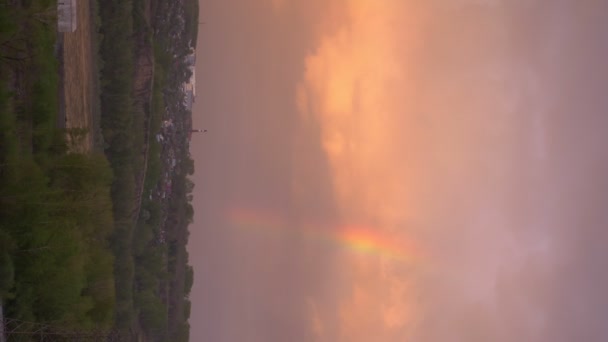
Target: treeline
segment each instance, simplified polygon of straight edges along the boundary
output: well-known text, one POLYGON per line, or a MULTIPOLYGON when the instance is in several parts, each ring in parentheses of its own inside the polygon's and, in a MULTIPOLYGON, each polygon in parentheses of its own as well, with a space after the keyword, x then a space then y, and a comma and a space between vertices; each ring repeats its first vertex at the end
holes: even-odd
MULTIPOLYGON (((102 115, 101 122, 106 154, 114 171, 114 181, 112 187, 112 196, 114 207, 115 230, 111 240, 115 258, 116 298, 116 326, 120 329, 135 331, 142 330, 147 339, 155 341, 177 341, 169 328, 170 319, 168 297, 171 292, 170 284, 176 283, 175 277, 185 276, 171 271, 169 267, 170 253, 168 246, 159 240, 165 225, 168 204, 150 200, 146 195, 158 186, 161 174, 167 171, 161 159, 162 146, 154 139, 154 133, 146 135, 143 131, 158 132, 165 112, 165 101, 163 93, 167 86, 167 79, 174 78, 172 56, 165 54, 161 56, 163 60, 154 64, 154 80, 149 103, 140 106, 134 92, 141 65, 137 65, 145 46, 151 39, 158 46, 151 34, 152 28, 146 15, 151 4, 146 0, 121 1, 113 0, 99 0, 101 24, 100 31, 101 43, 100 47, 101 69, 101 99, 102 115), (146 166, 143 197, 138 196, 138 182, 146 166), (147 165, 142 153, 147 145, 147 165)), ((187 333, 180 341, 188 341, 187 333)))
POLYGON ((154 44, 157 49, 157 58, 161 58, 161 64, 169 65, 170 63, 182 61, 185 56, 191 54, 195 50, 200 23, 199 22, 199 5, 198 0, 168 1, 169 0, 154 0, 152 9, 154 16, 154 44), (170 51, 172 54, 163 55, 170 51))
POLYGON ((133 330, 135 325, 135 312, 133 300, 133 287, 134 267, 132 253, 132 245, 134 225, 132 216, 136 206, 135 175, 137 171, 134 161, 136 147, 133 138, 134 119, 132 90, 133 86, 134 58, 133 2, 128 0, 99 0, 100 32, 101 43, 99 51, 103 66, 100 71, 101 99, 101 125, 105 148, 105 153, 111 165, 114 175, 111 191, 115 229, 111 239, 115 260, 114 264, 116 297, 116 309, 115 320, 117 328, 125 330, 133 330))
POLYGON ((187 198, 191 198, 191 192, 194 186, 183 174, 177 173, 173 178, 176 190, 168 200, 164 209, 157 201, 145 199, 142 208, 142 215, 136 226, 133 252, 135 260, 135 303, 139 311, 140 324, 149 339, 153 341, 170 341, 175 342, 188 341, 190 308, 189 294, 192 287, 194 274, 192 267, 188 265, 188 254, 186 248, 188 236, 188 226, 192 221, 193 209, 187 198))
POLYGON ((185 36, 187 39, 188 45, 196 50, 196 46, 198 34, 199 22, 199 4, 198 0, 184 0, 185 24, 185 36))
MULTIPOLYGON (((191 76, 182 58, 192 52, 198 28, 198 1, 142 0, 98 0, 100 21, 101 95, 101 125, 106 154, 114 174, 111 193, 113 203, 114 231, 110 240, 115 259, 116 303, 115 320, 117 329, 136 331, 141 330, 148 341, 187 341, 189 327, 187 321, 190 311, 188 296, 193 280, 192 268, 187 266, 187 226, 191 222, 193 210, 189 202, 193 185, 186 185, 187 175, 193 173, 193 163, 187 155, 187 135, 182 124, 180 133, 176 158, 179 162, 178 171, 171 175, 175 192, 162 202, 148 196, 160 186, 161 175, 168 172, 161 144, 153 138, 159 130, 168 105, 183 102, 179 95, 181 84, 191 76), (154 77, 149 102, 143 104, 135 88, 141 89, 142 77, 141 54, 145 53, 147 44, 153 45, 154 77), (180 218, 178 227, 171 226, 167 220, 176 220, 176 214, 180 218), (163 14, 167 20, 160 24, 158 14, 163 14), (143 189, 138 188, 144 174, 143 189), (175 309, 180 311, 176 318, 175 309), (177 58, 173 51, 179 51, 177 58), (170 92, 175 96, 166 96, 170 92)), ((189 121, 190 112, 179 111, 181 122, 189 121)))
MULTIPOLYGON (((140 324, 146 335, 157 341, 170 341, 168 329, 168 309, 163 299, 166 295, 166 284, 170 277, 167 267, 167 246, 159 241, 164 225, 164 204, 145 195, 142 199, 141 210, 135 230, 135 238, 133 242, 133 253, 135 261, 135 303, 139 310, 139 318, 140 324)), ((160 158, 162 146, 151 133, 148 142, 149 146, 147 167, 144 185, 144 194, 149 194, 157 188, 163 171, 163 163, 160 158)), ((150 118, 150 132, 159 132, 165 107, 161 90, 164 84, 165 76, 165 71, 160 65, 156 64, 150 118)))
POLYGON ((194 212, 191 204, 194 185, 189 178, 194 172, 194 164, 189 155, 189 146, 188 133, 191 128, 191 109, 184 107, 184 94, 180 86, 191 78, 191 71, 188 56, 195 51, 199 25, 197 0, 184 0, 179 7, 174 1, 160 0, 156 2, 155 39, 155 50, 157 63, 161 70, 166 70, 163 88, 164 105, 174 113, 174 118, 181 128, 180 137, 176 150, 178 163, 172 176, 173 192, 167 206, 167 220, 164 238, 168 247, 167 256, 169 280, 165 286, 167 291, 165 302, 168 307, 169 319, 168 325, 171 341, 188 341, 190 326, 189 321, 191 306, 189 297, 194 279, 193 267, 189 265, 187 247, 189 233, 188 228, 192 221, 194 212))
POLYGON ((191 305, 189 297, 194 278, 193 268, 189 264, 189 256, 186 248, 189 235, 188 227, 193 221, 194 210, 191 204, 194 183, 187 177, 194 172, 193 161, 187 156, 183 156, 182 162, 174 179, 175 186, 173 199, 170 204, 169 211, 167 238, 167 243, 169 247, 168 256, 168 266, 169 272, 172 276, 169 288, 169 330, 174 341, 188 341, 190 327, 189 321, 191 305))
MULTIPOLYGON (((172 177, 173 191, 170 197, 161 205, 154 199, 145 198, 142 207, 142 214, 136 228, 134 244, 136 293, 135 302, 140 311, 140 323, 146 334, 154 341, 170 341, 175 342, 188 341, 190 327, 188 322, 191 307, 189 298, 194 276, 192 266, 188 265, 188 253, 186 249, 189 234, 188 227, 192 222, 194 212, 191 202, 194 185, 187 176, 193 173, 193 162, 187 155, 176 157, 181 160, 172 177)), ((155 184, 148 190, 155 190, 155 184)))
POLYGON ((113 256, 108 247, 108 239, 113 230, 112 204, 110 196, 111 170, 104 156, 69 153, 65 137, 69 132, 55 127, 58 120, 58 64, 55 54, 56 32, 55 19, 49 20, 46 14, 56 7, 56 1, 33 0, 14 6, 5 1, 0 2, 0 97, 0 299, 4 304, 4 316, 28 321, 49 323, 80 329, 109 327, 113 324, 114 302, 113 256))
MULTIPOLYGON (((133 242, 133 252, 135 263, 135 304, 139 309, 139 321, 142 329, 151 341, 171 341, 168 329, 168 309, 163 299, 166 295, 166 289, 164 285, 169 281, 170 275, 167 268, 167 246, 160 241, 164 224, 165 203, 152 199, 148 195, 142 198, 141 210, 135 230, 135 238, 133 242)), ((143 194, 151 194, 159 185, 161 174, 164 170, 161 155, 162 146, 151 133, 148 143, 148 160, 143 194)), ((166 73, 165 69, 157 63, 155 67, 153 90, 150 117, 150 132, 159 132, 165 109, 165 103, 161 91, 165 81, 166 73)))
POLYGON ((152 3, 154 36, 155 68, 150 123, 150 132, 159 132, 162 119, 172 118, 176 128, 175 134, 171 139, 171 147, 163 146, 151 134, 149 142, 149 153, 144 194, 153 194, 163 190, 167 174, 173 189, 167 199, 144 195, 140 217, 137 224, 134 245, 135 264, 136 304, 140 311, 140 323, 148 338, 155 341, 188 341, 190 327, 188 322, 191 307, 189 296, 194 277, 193 269, 188 264, 188 256, 186 248, 188 237, 188 226, 192 222, 193 210, 191 203, 194 184, 187 178, 194 173, 194 164, 188 153, 188 135, 190 128, 191 112, 184 107, 184 96, 182 86, 192 75, 185 58, 193 52, 196 37, 191 35, 198 29, 198 2, 190 0, 182 2, 160 0, 152 3), (167 149, 171 149, 177 162, 174 168, 169 167, 167 149), (195 20, 193 30, 188 31, 188 20, 195 20))

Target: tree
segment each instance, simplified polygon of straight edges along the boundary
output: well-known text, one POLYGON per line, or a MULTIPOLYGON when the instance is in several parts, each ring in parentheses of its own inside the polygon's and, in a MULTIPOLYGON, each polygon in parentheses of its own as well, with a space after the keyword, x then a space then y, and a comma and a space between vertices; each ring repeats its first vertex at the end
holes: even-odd
POLYGON ((194 271, 192 266, 187 264, 185 272, 184 290, 184 294, 186 298, 188 298, 192 288, 194 280, 194 271))

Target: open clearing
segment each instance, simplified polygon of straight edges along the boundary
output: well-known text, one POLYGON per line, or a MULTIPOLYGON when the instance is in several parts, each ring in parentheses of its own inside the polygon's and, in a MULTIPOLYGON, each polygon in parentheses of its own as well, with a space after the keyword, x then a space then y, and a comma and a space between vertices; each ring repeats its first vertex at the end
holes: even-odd
POLYGON ((78 1, 77 12, 77 31, 63 33, 64 37, 63 54, 64 71, 63 78, 64 82, 65 112, 65 128, 81 128, 86 129, 88 133, 81 141, 77 141, 73 147, 80 152, 87 152, 92 150, 94 146, 94 111, 97 110, 98 96, 96 87, 97 83, 97 72, 94 67, 95 57, 92 38, 93 26, 90 0, 78 1))

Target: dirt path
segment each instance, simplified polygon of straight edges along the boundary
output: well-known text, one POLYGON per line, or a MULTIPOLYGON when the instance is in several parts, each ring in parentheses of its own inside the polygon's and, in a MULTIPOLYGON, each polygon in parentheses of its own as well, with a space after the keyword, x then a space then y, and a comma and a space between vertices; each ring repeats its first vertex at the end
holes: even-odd
POLYGON ((97 96, 95 87, 97 75, 93 68, 95 55, 91 38, 92 29, 90 0, 78 1, 77 12, 77 28, 75 32, 63 33, 64 42, 63 47, 65 112, 65 128, 83 128, 89 130, 87 135, 73 147, 80 152, 92 151, 94 142, 93 112, 96 102, 95 97, 97 96))

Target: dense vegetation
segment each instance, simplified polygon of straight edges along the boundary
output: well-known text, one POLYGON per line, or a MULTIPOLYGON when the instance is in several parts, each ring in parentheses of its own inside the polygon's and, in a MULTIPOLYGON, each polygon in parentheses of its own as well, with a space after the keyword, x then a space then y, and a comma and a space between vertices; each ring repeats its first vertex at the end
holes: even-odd
MULTIPOLYGON (((191 267, 187 266, 187 228, 192 219, 192 209, 188 199, 194 185, 187 186, 187 175, 193 173, 193 163, 188 154, 187 125, 182 125, 171 146, 177 167, 167 165, 167 148, 154 138, 160 130, 162 121, 167 119, 167 107, 175 108, 175 122, 189 122, 191 113, 178 105, 183 103, 182 84, 191 76, 183 58, 192 53, 197 27, 186 33, 184 8, 199 8, 196 0, 181 2, 162 0, 151 2, 147 0, 120 1, 116 0, 99 0, 101 24, 100 33, 102 38, 100 55, 102 60, 101 80, 102 128, 107 155, 115 175, 112 191, 114 206, 115 229, 112 244, 115 256, 116 298, 116 324, 119 329, 141 330, 148 339, 155 341, 187 341, 189 328, 187 321, 189 314, 188 295, 193 276, 191 267), (152 195, 169 179, 174 188, 171 194, 161 199, 152 195), (143 85, 148 60, 154 61, 150 90, 143 85)), ((190 21, 194 20, 198 27, 198 15, 189 13, 190 21)))
POLYGON ((48 15, 57 2, 41 0, 32 0, 16 6, 5 1, 0 2, 0 120, 0 298, 4 303, 6 316, 29 321, 49 322, 75 328, 108 327, 113 324, 114 302, 113 256, 108 247, 108 238, 113 229, 110 190, 112 173, 104 155, 68 153, 65 130, 57 128, 58 104, 58 67, 55 51, 56 34, 54 17, 48 15))
POLYGON ((111 164, 114 174, 111 194, 112 194, 114 222, 115 229, 112 238, 112 247, 115 257, 116 297, 117 301, 116 312, 116 323, 125 330, 130 330, 134 325, 133 286, 134 265, 131 253, 131 243, 133 236, 133 222, 132 217, 135 206, 135 177, 133 129, 133 99, 131 94, 133 79, 134 62, 132 41, 133 31, 132 1, 99 1, 99 13, 101 20, 100 33, 102 37, 100 48, 100 56, 102 60, 101 79, 101 124, 103 136, 106 146, 105 152, 111 164))
POLYGON ((187 253, 188 226, 192 220, 191 194, 194 184, 187 178, 195 171, 187 148, 192 113, 185 106, 181 86, 192 74, 184 58, 193 52, 198 26, 198 0, 98 0, 95 6, 99 35, 93 45, 99 49, 100 128, 102 153, 80 154, 71 152, 66 136, 84 134, 78 129, 67 131, 58 125, 60 89, 55 9, 56 0, 0 1, 0 297, 6 316, 34 322, 49 322, 69 329, 114 328, 155 341, 188 341, 190 304, 188 298, 194 275, 187 253), (168 116, 177 124, 169 147, 160 143, 155 136, 168 116), (158 195, 168 181, 173 190, 161 199, 158 195))

